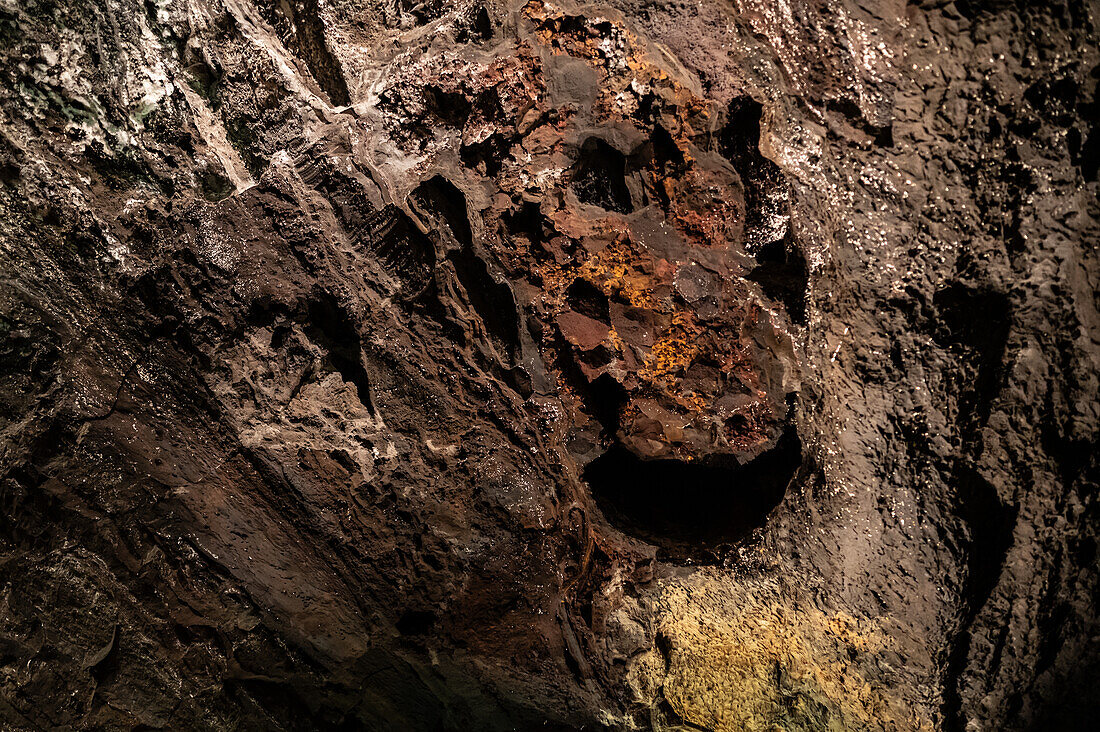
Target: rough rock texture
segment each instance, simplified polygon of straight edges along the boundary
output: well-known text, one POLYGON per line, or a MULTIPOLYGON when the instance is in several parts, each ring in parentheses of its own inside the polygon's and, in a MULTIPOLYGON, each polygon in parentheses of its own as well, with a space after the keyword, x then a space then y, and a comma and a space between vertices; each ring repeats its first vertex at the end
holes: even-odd
POLYGON ((382 0, 0 0, 0 728, 9 729, 470 730, 474 729, 945 730, 1088 729, 1100 706, 1100 580, 1097 567, 1100 404, 1099 4, 997 0, 607 0, 603 3, 382 0))

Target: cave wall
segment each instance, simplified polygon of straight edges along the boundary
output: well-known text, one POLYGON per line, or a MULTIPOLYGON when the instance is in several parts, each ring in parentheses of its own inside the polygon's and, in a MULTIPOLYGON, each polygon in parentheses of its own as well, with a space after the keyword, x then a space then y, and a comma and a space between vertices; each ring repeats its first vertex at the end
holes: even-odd
POLYGON ((1096 2, 790 0, 448 2, 392 0, 8 0, 0 5, 0 725, 6 729, 816 729, 948 730, 1085 729, 1098 709, 1097 445, 1100 420, 1098 17, 1096 2))

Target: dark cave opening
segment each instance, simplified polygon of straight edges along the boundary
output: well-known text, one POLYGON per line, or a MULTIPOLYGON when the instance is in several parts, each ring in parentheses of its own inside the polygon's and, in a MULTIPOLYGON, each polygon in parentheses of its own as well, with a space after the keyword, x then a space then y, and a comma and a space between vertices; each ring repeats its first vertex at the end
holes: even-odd
POLYGON ((574 389, 600 426, 601 439, 611 440, 620 424, 620 412, 628 400, 627 393, 621 384, 609 373, 602 373, 595 379, 590 381, 583 372, 581 361, 591 361, 592 357, 599 358, 602 354, 598 351, 585 357, 578 353, 559 335, 557 341, 558 357, 557 364, 570 387, 574 389))
POLYGON ((462 94, 458 92, 447 91, 437 86, 431 85, 425 85, 423 93, 423 97, 426 105, 431 113, 446 125, 460 129, 465 125, 472 111, 472 106, 467 98, 462 94))
POLYGON ((964 684, 963 677, 973 640, 970 629, 980 611, 988 601, 1001 577, 1006 559, 1014 541, 1014 529, 1017 518, 1017 509, 1002 502, 995 487, 984 478, 973 466, 961 461, 956 466, 952 476, 957 492, 957 512, 966 528, 966 558, 967 568, 961 594, 963 618, 962 629, 956 638, 947 658, 947 676, 950 681, 945 690, 942 709, 945 717, 945 728, 952 731, 966 729, 966 721, 962 712, 964 684))
POLYGON ((514 141, 512 136, 499 133, 494 133, 481 142, 462 145, 458 151, 463 165, 472 170, 480 171, 483 176, 496 176, 500 171, 514 141))
POLYGON ((532 244, 541 244, 546 238, 547 234, 540 205, 532 201, 522 201, 514 208, 504 212, 501 219, 504 225, 504 234, 510 236, 523 236, 532 244))
POLYGON ((457 43, 479 43, 491 39, 493 35, 493 27, 492 20, 485 6, 477 6, 463 17, 459 17, 455 39, 457 43))
POLYGON ((595 205, 607 210, 624 214, 631 213, 634 209, 632 198, 626 183, 625 174, 626 161, 624 155, 606 142, 597 138, 589 138, 582 146, 573 176, 572 187, 579 201, 585 204, 595 205))
POLYGON ((768 515, 778 506, 802 461, 800 440, 791 430, 779 439, 775 446, 743 466, 730 458, 699 462, 676 460, 643 460, 618 444, 588 465, 583 474, 601 511, 614 528, 658 547, 658 558, 676 562, 705 563, 719 561, 727 549, 746 538, 756 529, 764 525, 768 515))

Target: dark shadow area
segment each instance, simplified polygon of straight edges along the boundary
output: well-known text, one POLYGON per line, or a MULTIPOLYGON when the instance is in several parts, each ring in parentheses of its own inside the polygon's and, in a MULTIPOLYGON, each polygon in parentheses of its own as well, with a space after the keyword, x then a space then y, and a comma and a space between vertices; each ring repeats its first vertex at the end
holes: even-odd
POLYGON ((629 157, 627 163, 628 170, 641 170, 645 171, 642 206, 648 205, 652 201, 661 201, 666 208, 671 202, 668 191, 662 182, 667 179, 681 179, 687 174, 689 167, 687 158, 665 126, 655 120, 649 139, 637 148, 629 157))
POLYGON ((221 201, 233 193, 235 189, 234 183, 215 169, 207 169, 201 173, 199 179, 200 185, 200 189, 204 198, 209 201, 214 202, 221 201))
POLYGON ((662 124, 655 124, 647 147, 651 154, 651 164, 665 177, 678 177, 683 175, 689 167, 682 151, 676 143, 672 136, 662 124))
POLYGON ((541 259, 545 259, 549 254, 544 247, 548 234, 544 218, 539 204, 532 201, 522 201, 519 205, 505 212, 501 218, 503 225, 502 235, 506 236, 526 238, 532 247, 532 253, 541 259))
POLYGON ((213 111, 217 112, 221 104, 219 93, 222 75, 208 64, 200 55, 185 48, 184 55, 187 65, 184 70, 186 74, 186 80, 190 85, 210 106, 213 111))
POLYGON ((459 244, 471 247, 473 239, 466 199, 463 193, 450 181, 440 175, 436 175, 418 185, 412 194, 413 200, 417 207, 435 218, 437 223, 445 224, 459 244))
POLYGON ((988 419, 993 401, 1000 390, 1002 379, 1002 365, 1012 320, 1010 301, 1004 293, 959 282, 953 282, 934 293, 933 302, 938 317, 933 336, 937 342, 959 354, 964 367, 959 375, 959 386, 964 390, 959 399, 959 430, 966 440, 976 439, 978 430, 988 419))
POLYGON ((309 338, 328 351, 323 365, 339 373, 345 382, 351 384, 356 388, 360 401, 372 414, 376 414, 371 396, 368 375, 362 361, 361 340, 355 327, 347 313, 332 299, 326 297, 310 302, 307 322, 304 329, 309 338))
MULTIPOLYGON (((932 298, 936 317, 933 333, 936 342, 958 355, 959 369, 950 375, 958 390, 957 428, 966 453, 975 454, 979 449, 981 430, 988 421, 993 402, 1000 390, 1003 379, 1003 362, 1012 320, 1011 302, 1004 293, 955 280, 938 290, 932 298)), ((959 457, 952 473, 957 513, 966 531, 960 543, 964 550, 966 574, 961 590, 962 622, 948 654, 943 711, 945 729, 963 731, 967 721, 963 712, 964 675, 973 641, 972 630, 976 619, 995 589, 1012 543, 1017 514, 1016 507, 1003 504, 996 489, 970 463, 968 457, 959 457)))
POLYGON ((765 244, 756 255, 758 265, 748 274, 747 279, 757 282, 769 298, 783 303, 793 323, 806 324, 806 303, 809 273, 806 260, 801 250, 788 237, 782 240, 765 244))
MULTIPOLYGON (((1080 104, 1079 114, 1084 126, 1084 133, 1073 127, 1067 134, 1067 141, 1071 155, 1081 171, 1085 181, 1096 182, 1100 168, 1100 124, 1096 124, 1100 117, 1100 83, 1094 85, 1092 98, 1080 104)), ((1100 64, 1093 67, 1089 75, 1094 79, 1100 79, 1100 64)))
POLYGON ((610 306, 608 298, 602 291, 589 281, 582 278, 577 278, 571 283, 566 292, 566 299, 571 309, 590 318, 610 325, 610 306))
POLYGON ((555 341, 559 355, 557 365, 569 386, 574 389, 584 405, 587 413, 598 421, 602 438, 609 439, 614 435, 620 425, 620 412, 629 399, 622 385, 606 372, 590 382, 582 370, 582 360, 589 365, 600 365, 591 363, 592 357, 598 357, 602 354, 594 353, 583 357, 560 334, 555 341))
POLYGON ((447 125, 459 129, 465 125, 472 111, 472 105, 462 93, 447 91, 435 85, 424 86, 423 97, 426 105, 431 114, 447 125))
MULTIPOLYGON (((969 19, 976 19, 984 15, 995 15, 1011 11, 1018 12, 1022 9, 1038 5, 1030 0, 957 0, 954 4, 957 13, 969 19)), ((1056 2, 1048 4, 1057 11, 1061 11, 1060 3, 1056 2)), ((1076 4, 1071 1, 1068 5, 1072 7, 1076 4)), ((1085 7, 1082 2, 1081 7, 1085 7)))
POLYGON ((306 65, 315 80, 329 98, 330 103, 335 106, 348 106, 351 102, 348 87, 339 63, 326 44, 325 36, 326 32, 319 5, 317 0, 294 0, 293 2, 263 3, 259 5, 280 37, 306 65))
POLYGON ((597 138, 590 138, 582 145, 573 175, 572 187, 580 203, 598 206, 607 210, 625 214, 634 211, 634 206, 625 179, 625 156, 607 143, 597 138))
POLYGON ((507 159, 514 140, 512 136, 507 136, 498 132, 492 134, 486 139, 480 142, 471 144, 463 144, 458 152, 464 166, 472 170, 476 170, 487 176, 492 177, 497 175, 503 167, 503 162, 507 159))
POLYGON ((470 304, 481 318, 496 350, 509 364, 513 362, 520 347, 518 310, 510 285, 505 281, 498 281, 492 276, 486 263, 474 253, 472 247, 463 247, 450 255, 458 277, 469 299, 470 304))
POLYGON ((750 535, 753 530, 764 525, 767 516, 781 501, 802 460, 800 440, 791 430, 781 437, 776 446, 743 466, 731 460, 706 463, 690 463, 678 460, 644 461, 618 444, 588 465, 583 474, 600 509, 611 524, 625 533, 657 546, 659 558, 671 561, 713 562, 720 557, 724 546, 732 545, 750 535))
POLYGON ((954 475, 958 501, 958 513, 969 529, 969 549, 968 576, 965 587, 966 600, 975 610, 986 603, 997 583, 1007 554, 1013 543, 1013 531, 1016 521, 1016 508, 1002 503, 994 486, 987 481, 971 466, 964 464, 956 467, 954 475))
POLYGON ((950 732, 963 732, 967 721, 962 713, 962 675, 965 669, 973 639, 970 630, 979 612, 988 600, 999 580, 1007 554, 1012 545, 1016 508, 1003 505, 994 487, 968 464, 958 464, 953 474, 958 504, 957 511, 968 531, 965 538, 967 573, 962 589, 963 617, 962 629, 956 638, 948 656, 943 711, 946 729, 950 732))
POLYGON ((404 636, 411 636, 424 635, 430 632, 436 623, 436 617, 434 613, 429 611, 420 611, 412 610, 403 613, 397 622, 396 627, 399 633, 404 636))
POLYGON ((718 135, 719 152, 732 164, 742 181, 746 205, 746 217, 745 232, 750 244, 755 244, 756 232, 769 232, 773 218, 787 216, 788 200, 788 184, 780 168, 773 162, 762 155, 759 149, 761 131, 762 105, 749 97, 737 97, 730 102, 727 113, 727 122, 718 135))
POLYGON ((1048 688, 1033 692, 1033 698, 1037 700, 1032 708, 1023 713, 1006 729, 1023 730, 1058 730, 1062 732, 1090 732, 1096 728, 1096 721, 1100 716, 1100 649, 1094 639, 1090 639, 1080 653, 1064 662, 1066 668, 1058 670, 1048 688))
POLYGON ((493 35, 492 21, 487 10, 484 6, 476 6, 457 19, 455 41, 459 43, 480 43, 491 39, 493 35))
POLYGON ((404 211, 391 204, 369 217, 366 223, 368 233, 365 239, 368 246, 380 259, 385 268, 403 283, 407 298, 413 298, 430 283, 435 264, 435 250, 431 240, 415 226, 404 211))

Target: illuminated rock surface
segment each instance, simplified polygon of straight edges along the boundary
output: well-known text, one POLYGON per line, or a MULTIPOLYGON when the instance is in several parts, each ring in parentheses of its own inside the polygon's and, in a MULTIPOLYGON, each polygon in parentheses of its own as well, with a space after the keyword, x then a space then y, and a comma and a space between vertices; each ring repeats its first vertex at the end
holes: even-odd
POLYGON ((1100 704, 1097 550, 1100 410, 1098 6, 1094 3, 828 0, 609 0, 603 4, 374 0, 0 0, 0 725, 3 729, 476 730, 512 729, 909 730, 1087 729, 1100 704))

